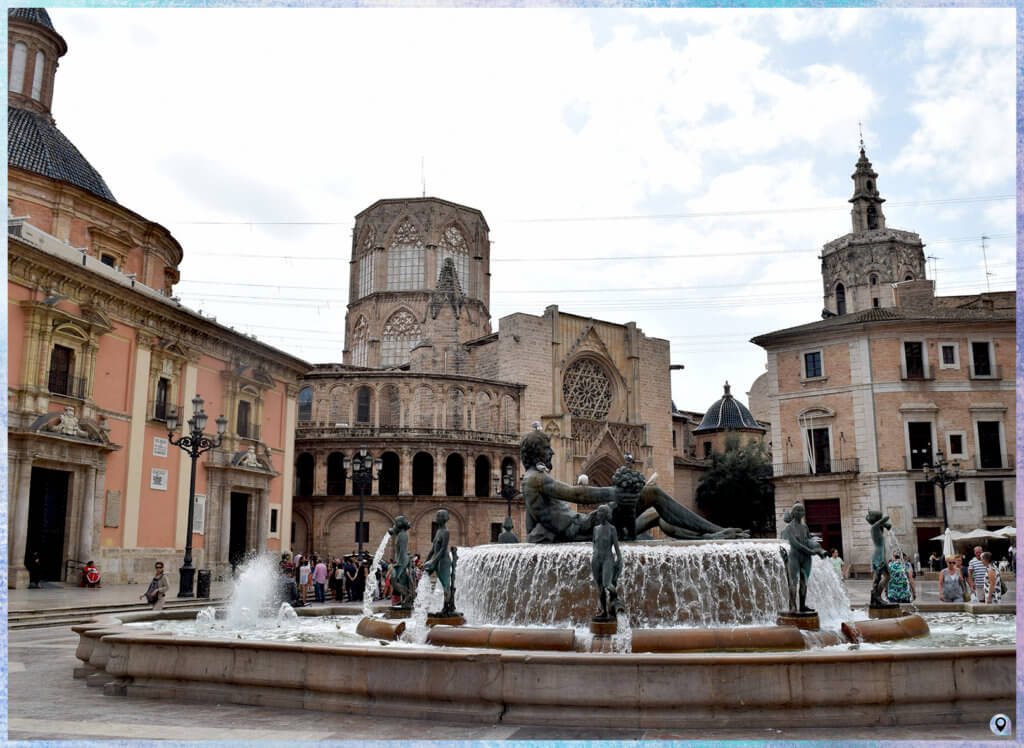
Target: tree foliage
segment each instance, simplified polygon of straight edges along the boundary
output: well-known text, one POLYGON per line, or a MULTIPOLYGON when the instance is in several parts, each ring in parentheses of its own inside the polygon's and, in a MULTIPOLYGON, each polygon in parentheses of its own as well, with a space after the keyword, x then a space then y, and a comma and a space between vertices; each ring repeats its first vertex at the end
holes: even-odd
POLYGON ((775 536, 774 486, 771 481, 771 461, 762 440, 752 438, 743 446, 737 436, 728 436, 725 442, 725 452, 712 452, 710 467, 699 482, 696 494, 696 505, 711 521, 719 525, 750 529, 752 536, 775 536))

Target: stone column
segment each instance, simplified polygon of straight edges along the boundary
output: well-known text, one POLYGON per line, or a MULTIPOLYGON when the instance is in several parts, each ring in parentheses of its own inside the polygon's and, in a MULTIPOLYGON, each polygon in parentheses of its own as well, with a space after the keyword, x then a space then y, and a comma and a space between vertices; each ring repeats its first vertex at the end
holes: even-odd
POLYGON ((80 519, 78 549, 78 558, 83 561, 87 561, 92 558, 93 548, 93 528, 95 512, 95 504, 96 468, 90 465, 85 468, 85 481, 80 519))
POLYGON ((267 541, 269 533, 269 499, 267 490, 263 489, 258 492, 257 506, 256 537, 255 547, 258 552, 263 553, 267 548, 267 541))
POLYGON ((312 454, 314 461, 314 495, 319 496, 325 496, 327 493, 327 474, 326 455, 320 451, 314 451, 312 454))
POLYGON ((9 530, 9 588, 26 588, 29 582, 28 571, 24 562, 26 549, 32 464, 32 456, 25 456, 18 461, 19 469, 16 491, 12 505, 9 530))
POLYGON ((471 497, 475 495, 475 456, 463 454, 464 477, 463 494, 464 497, 471 497))
POLYGON ((434 479, 432 495, 437 496, 444 496, 446 492, 446 474, 445 453, 441 450, 433 450, 434 460, 434 479))
POLYGON ((230 535, 231 513, 231 501, 230 492, 226 486, 220 488, 221 498, 221 516, 220 539, 220 560, 226 567, 230 561, 230 535))
POLYGON ((404 447, 399 451, 400 461, 399 490, 399 496, 408 496, 412 495, 412 463, 413 455, 411 449, 404 447))

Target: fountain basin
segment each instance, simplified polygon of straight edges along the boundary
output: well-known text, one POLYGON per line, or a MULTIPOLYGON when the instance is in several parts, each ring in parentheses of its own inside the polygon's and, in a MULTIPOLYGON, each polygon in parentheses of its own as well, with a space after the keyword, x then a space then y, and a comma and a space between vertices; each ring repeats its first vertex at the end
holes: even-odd
MULTIPOLYGON (((107 694, 289 707, 400 717, 486 723, 623 727, 790 726, 808 720, 823 726, 976 722, 1013 709, 1016 653, 1012 646, 856 651, 839 648, 809 651, 750 653, 608 654, 433 647, 382 646, 374 640, 363 646, 251 641, 222 638, 205 639, 143 631, 105 621, 77 628, 84 643, 77 655, 94 668, 90 683, 104 686, 107 694)), ((153 614, 122 615, 124 621, 156 620, 153 614)))
MULTIPOLYGON (((621 544, 625 566, 618 582, 618 597, 625 603, 630 626, 638 628, 687 625, 707 627, 774 623, 777 613, 787 606, 787 590, 780 541, 773 539, 733 541, 641 541, 621 544)), ((578 626, 587 624, 596 611, 597 597, 591 571, 591 543, 565 543, 550 545, 524 544, 493 544, 460 549, 456 604, 470 623, 501 625, 578 626)))

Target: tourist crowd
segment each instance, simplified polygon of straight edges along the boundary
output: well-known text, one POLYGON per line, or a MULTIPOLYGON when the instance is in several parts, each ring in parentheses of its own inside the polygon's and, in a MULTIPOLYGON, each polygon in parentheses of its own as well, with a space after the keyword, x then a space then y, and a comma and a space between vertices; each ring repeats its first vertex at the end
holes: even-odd
MULTIPOLYGON (((280 563, 280 569, 285 590, 285 598, 291 600, 293 605, 304 605, 311 591, 316 603, 326 603, 328 594, 332 594, 334 602, 363 602, 369 584, 373 600, 389 599, 397 603, 397 595, 392 594, 391 577, 394 560, 381 559, 376 569, 371 572, 372 558, 367 554, 351 554, 331 559, 316 554, 283 553, 280 563)), ((413 557, 417 584, 422 574, 422 560, 418 554, 413 557)))

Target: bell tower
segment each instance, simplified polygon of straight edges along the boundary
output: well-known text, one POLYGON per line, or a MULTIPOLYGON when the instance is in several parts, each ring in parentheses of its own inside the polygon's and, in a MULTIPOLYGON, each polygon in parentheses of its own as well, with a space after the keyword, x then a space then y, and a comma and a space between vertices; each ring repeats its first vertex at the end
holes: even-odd
POLYGON ((822 317, 848 314, 872 308, 895 306, 894 284, 910 280, 925 280, 924 246, 918 234, 887 227, 882 205, 885 201, 879 193, 877 182, 878 177, 866 155, 864 144, 861 138, 858 158, 853 175, 854 189, 851 199, 851 232, 825 244, 821 253, 824 305, 822 317))

